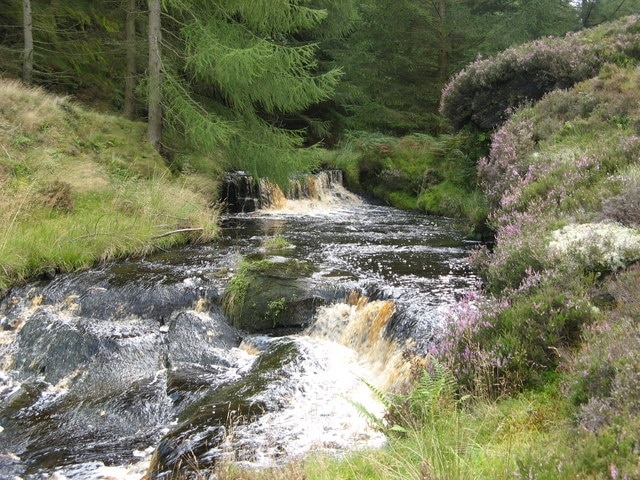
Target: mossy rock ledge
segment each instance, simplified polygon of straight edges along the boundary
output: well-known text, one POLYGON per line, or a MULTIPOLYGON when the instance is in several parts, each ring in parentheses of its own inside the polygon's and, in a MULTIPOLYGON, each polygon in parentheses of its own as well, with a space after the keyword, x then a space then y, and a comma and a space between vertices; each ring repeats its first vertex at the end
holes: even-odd
POLYGON ((310 278, 316 268, 310 263, 278 256, 262 257, 245 257, 223 294, 223 309, 233 326, 248 333, 286 334, 302 329, 308 325, 317 307, 325 304, 336 296, 315 288, 310 278))

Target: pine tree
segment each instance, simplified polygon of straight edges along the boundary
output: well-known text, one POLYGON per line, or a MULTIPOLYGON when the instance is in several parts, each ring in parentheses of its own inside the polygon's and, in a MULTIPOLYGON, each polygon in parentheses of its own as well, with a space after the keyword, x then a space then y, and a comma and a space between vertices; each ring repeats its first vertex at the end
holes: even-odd
MULTIPOLYGON (((289 130, 282 125, 283 116, 329 98, 342 74, 338 68, 320 72, 316 56, 318 44, 302 39, 327 19, 328 11, 303 0, 167 0, 165 4, 171 24, 164 28, 170 32, 164 41, 163 86, 164 125, 169 137, 183 139, 187 144, 208 152, 224 150, 230 168, 245 169, 259 176, 266 176, 282 182, 291 171, 301 168, 300 159, 304 157, 294 150, 304 142, 302 132, 289 130)), ((326 5, 334 2, 322 0, 326 5)))

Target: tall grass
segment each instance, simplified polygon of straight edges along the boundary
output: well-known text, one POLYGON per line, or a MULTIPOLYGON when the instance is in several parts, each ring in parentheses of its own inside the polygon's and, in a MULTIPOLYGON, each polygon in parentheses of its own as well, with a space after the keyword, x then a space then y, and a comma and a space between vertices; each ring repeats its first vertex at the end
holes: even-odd
POLYGON ((389 440, 385 447, 376 451, 355 452, 344 458, 315 457, 305 462, 306 478, 315 480, 350 479, 444 480, 530 478, 564 478, 560 472, 566 454, 570 451, 561 412, 564 404, 555 388, 524 394, 497 402, 468 398, 461 399, 455 395, 455 383, 451 375, 440 369, 424 375, 411 393, 396 398, 390 411, 389 440), (530 477, 533 471, 546 476, 530 477))
POLYGON ((216 234, 217 211, 212 205, 214 198, 205 196, 215 190, 211 180, 205 180, 194 172, 190 177, 174 177, 157 153, 145 141, 143 124, 87 111, 65 99, 51 96, 38 89, 27 89, 16 82, 0 81, 0 221, 4 227, 0 235, 0 293, 17 283, 46 272, 69 271, 127 255, 141 255, 158 248, 167 248, 179 242, 208 240, 216 234))

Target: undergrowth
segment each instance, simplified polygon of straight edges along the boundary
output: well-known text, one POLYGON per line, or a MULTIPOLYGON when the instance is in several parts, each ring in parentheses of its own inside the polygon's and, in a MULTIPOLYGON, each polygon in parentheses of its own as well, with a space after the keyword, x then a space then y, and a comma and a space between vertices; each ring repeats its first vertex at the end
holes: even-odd
POLYGON ((483 231, 487 213, 487 205, 483 194, 478 190, 475 166, 478 159, 484 152, 484 136, 468 132, 462 132, 455 135, 443 135, 438 137, 422 134, 414 134, 399 138, 364 132, 352 132, 346 136, 341 148, 336 151, 333 159, 328 159, 328 163, 344 170, 347 184, 351 189, 368 194, 396 208, 422 211, 426 213, 468 219, 470 231, 483 231))

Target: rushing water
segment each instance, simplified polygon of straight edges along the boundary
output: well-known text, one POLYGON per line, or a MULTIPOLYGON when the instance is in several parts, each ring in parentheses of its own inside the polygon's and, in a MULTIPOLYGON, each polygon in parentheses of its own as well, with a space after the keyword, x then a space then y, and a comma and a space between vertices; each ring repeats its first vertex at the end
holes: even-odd
POLYGON ((409 346, 419 353, 427 350, 440 309, 475 282, 465 259, 471 247, 453 221, 369 204, 334 185, 330 194, 306 201, 279 201, 278 207, 231 215, 224 219, 220 240, 205 246, 193 246, 15 288, 0 304, 0 470, 0 478, 61 478, 78 479, 162 477, 169 471, 206 469, 222 458, 260 467, 314 452, 338 452, 351 448, 382 445, 384 438, 366 423, 352 403, 357 401, 375 415, 383 411, 362 380, 385 389, 402 381, 402 352, 409 346), (312 262, 317 268, 306 283, 311 291, 323 291, 324 305, 318 307, 305 330, 283 336, 249 335, 229 326, 220 306, 222 293, 243 256, 260 250, 265 239, 278 235, 292 244, 278 255, 312 262))

